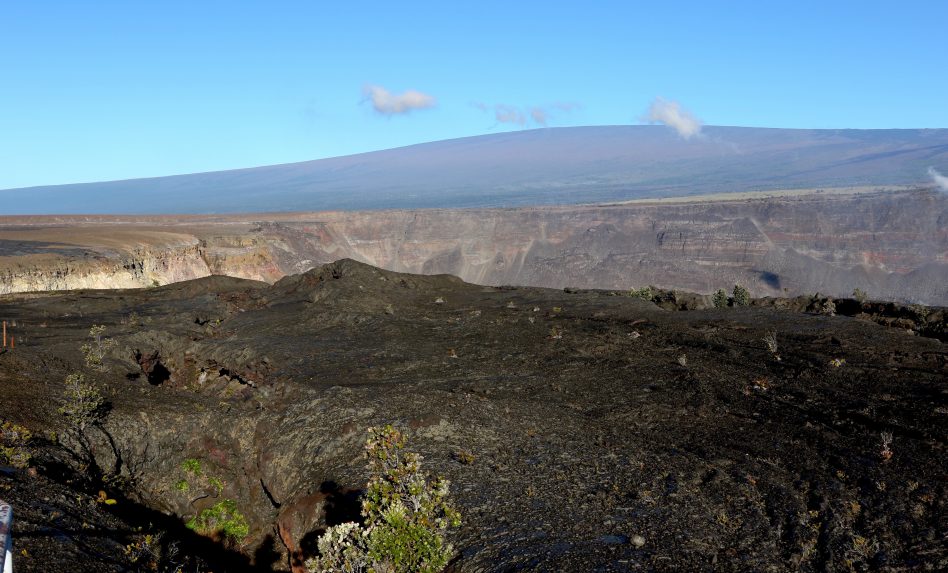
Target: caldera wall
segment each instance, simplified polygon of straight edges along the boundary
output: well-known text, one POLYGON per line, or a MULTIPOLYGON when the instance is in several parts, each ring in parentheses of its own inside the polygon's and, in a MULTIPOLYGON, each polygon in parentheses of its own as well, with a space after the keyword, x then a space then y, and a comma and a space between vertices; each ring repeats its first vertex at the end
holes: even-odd
POLYGON ((840 297, 859 288, 875 298, 948 305, 948 198, 943 194, 919 191, 848 194, 816 193, 753 198, 540 208, 335 212, 176 218, 121 220, 105 217, 77 222, 59 219, 55 228, 40 220, 9 218, 0 234, 5 257, 0 257, 0 292, 153 286, 217 273, 270 282, 324 263, 348 257, 391 270, 427 274, 448 273, 476 283, 617 289, 648 285, 702 292, 744 284, 757 296, 783 296, 819 292, 840 297))

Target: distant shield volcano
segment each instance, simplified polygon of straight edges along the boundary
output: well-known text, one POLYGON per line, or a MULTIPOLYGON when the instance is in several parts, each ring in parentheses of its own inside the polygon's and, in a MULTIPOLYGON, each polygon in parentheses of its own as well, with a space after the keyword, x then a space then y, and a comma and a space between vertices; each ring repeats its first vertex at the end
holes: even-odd
POLYGON ((799 130, 705 126, 700 137, 684 140, 664 126, 608 126, 541 129, 462 138, 362 154, 290 164, 227 171, 132 180, 28 188, 0 191, 3 214, 156 213, 226 213, 271 211, 520 206, 620 201, 633 199, 775 189, 928 184, 930 167, 948 172, 948 129, 864 130, 799 130))

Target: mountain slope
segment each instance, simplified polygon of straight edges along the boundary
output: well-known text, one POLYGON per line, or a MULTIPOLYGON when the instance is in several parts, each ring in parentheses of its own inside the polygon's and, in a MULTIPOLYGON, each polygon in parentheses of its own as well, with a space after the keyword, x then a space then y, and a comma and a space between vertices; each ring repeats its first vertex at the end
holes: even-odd
POLYGON ((582 203, 750 190, 875 185, 927 184, 927 167, 948 171, 948 129, 906 130, 798 130, 725 127, 706 127, 702 136, 685 141, 664 126, 611 126, 544 129, 462 138, 369 153, 290 164, 227 171, 121 181, 28 188, 0 191, 4 214, 77 213, 207 213, 345 209, 476 207, 582 203))

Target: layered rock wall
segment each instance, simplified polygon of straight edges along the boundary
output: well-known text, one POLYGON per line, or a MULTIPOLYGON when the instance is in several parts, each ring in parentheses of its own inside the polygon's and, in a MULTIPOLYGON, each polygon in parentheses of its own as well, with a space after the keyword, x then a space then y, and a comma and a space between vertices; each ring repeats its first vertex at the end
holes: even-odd
POLYGON ((848 296, 857 287, 875 297, 946 304, 948 296, 948 197, 930 193, 880 193, 838 196, 821 194, 745 201, 635 204, 614 206, 529 209, 323 213, 318 221, 285 222, 272 226, 270 233, 300 233, 313 239, 308 250, 319 263, 349 257, 391 270, 426 274, 449 273, 474 283, 618 289, 649 284, 702 292, 744 284, 757 296, 819 293, 848 296))
MULTIPOLYGON (((145 288, 215 275, 228 275, 262 281, 273 282, 286 274, 274 261, 270 251, 278 246, 278 241, 269 242, 263 238, 242 235, 240 229, 229 229, 226 234, 201 237, 191 233, 179 233, 170 241, 161 236, 159 241, 147 232, 137 237, 136 244, 118 246, 98 244, 87 245, 68 243, 63 244, 20 239, 15 241, 0 239, 0 244, 6 247, 0 259, 0 294, 20 292, 91 289, 145 288)), ((105 236, 113 232, 107 223, 97 230, 105 236)), ((79 233, 75 239, 88 241, 88 233, 79 233)))
POLYGON ((17 292, 89 289, 141 288, 209 276, 209 268, 202 257, 198 242, 196 238, 185 245, 164 245, 157 247, 140 247, 111 256, 99 255, 92 257, 72 258, 59 255, 46 255, 22 259, 14 257, 0 257, 0 294, 17 292))
MULTIPOLYGON (((297 213, 227 219, 164 221, 161 229, 174 229, 173 242, 147 218, 121 223, 124 234, 137 229, 133 248, 93 241, 98 235, 115 233, 120 223, 106 219, 82 222, 82 233, 55 241, 44 239, 53 232, 42 228, 42 221, 30 220, 32 234, 0 228, 0 289, 0 293, 21 291, 144 287, 218 274, 271 282, 323 263, 347 257, 394 271, 430 274, 449 273, 478 284, 619 289, 648 285, 707 293, 741 283, 756 296, 789 296, 819 292, 833 296, 850 295, 856 287, 875 298, 948 305, 948 195, 922 191, 839 195, 822 193, 737 200, 638 203, 621 205, 536 208, 297 213)), ((69 221, 56 220, 58 229, 69 221)))

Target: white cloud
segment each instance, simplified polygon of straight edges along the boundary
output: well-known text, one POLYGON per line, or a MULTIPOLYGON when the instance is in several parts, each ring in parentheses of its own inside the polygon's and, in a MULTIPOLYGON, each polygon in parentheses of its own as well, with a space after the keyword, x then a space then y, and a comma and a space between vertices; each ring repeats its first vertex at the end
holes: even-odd
POLYGON ((400 94, 393 94, 383 87, 374 85, 367 85, 363 90, 364 96, 371 101, 375 111, 384 115, 407 114, 414 110, 428 109, 436 106, 436 100, 433 96, 414 90, 408 90, 400 94))
POLYGON ((548 118, 546 110, 541 107, 533 107, 530 112, 531 117, 536 124, 546 127, 548 118))
POLYGON ((531 122, 538 126, 545 127, 559 114, 555 112, 568 113, 580 108, 579 104, 571 102, 558 102, 547 105, 539 106, 520 107, 506 104, 496 104, 492 106, 482 102, 471 102, 471 106, 484 112, 488 111, 493 108, 495 118, 498 123, 506 123, 518 125, 524 127, 531 122))
POLYGON ((682 107, 678 102, 667 100, 661 97, 656 97, 651 104, 644 118, 647 122, 663 124, 672 128, 684 139, 689 139, 700 134, 702 122, 682 107))
POLYGON ((526 117, 519 109, 513 106, 502 104, 497 104, 495 107, 495 119, 501 123, 511 123, 523 126, 526 124, 526 117))
POLYGON ((943 175, 932 167, 929 167, 928 174, 932 179, 934 183, 940 190, 944 192, 948 192, 948 177, 943 175))

